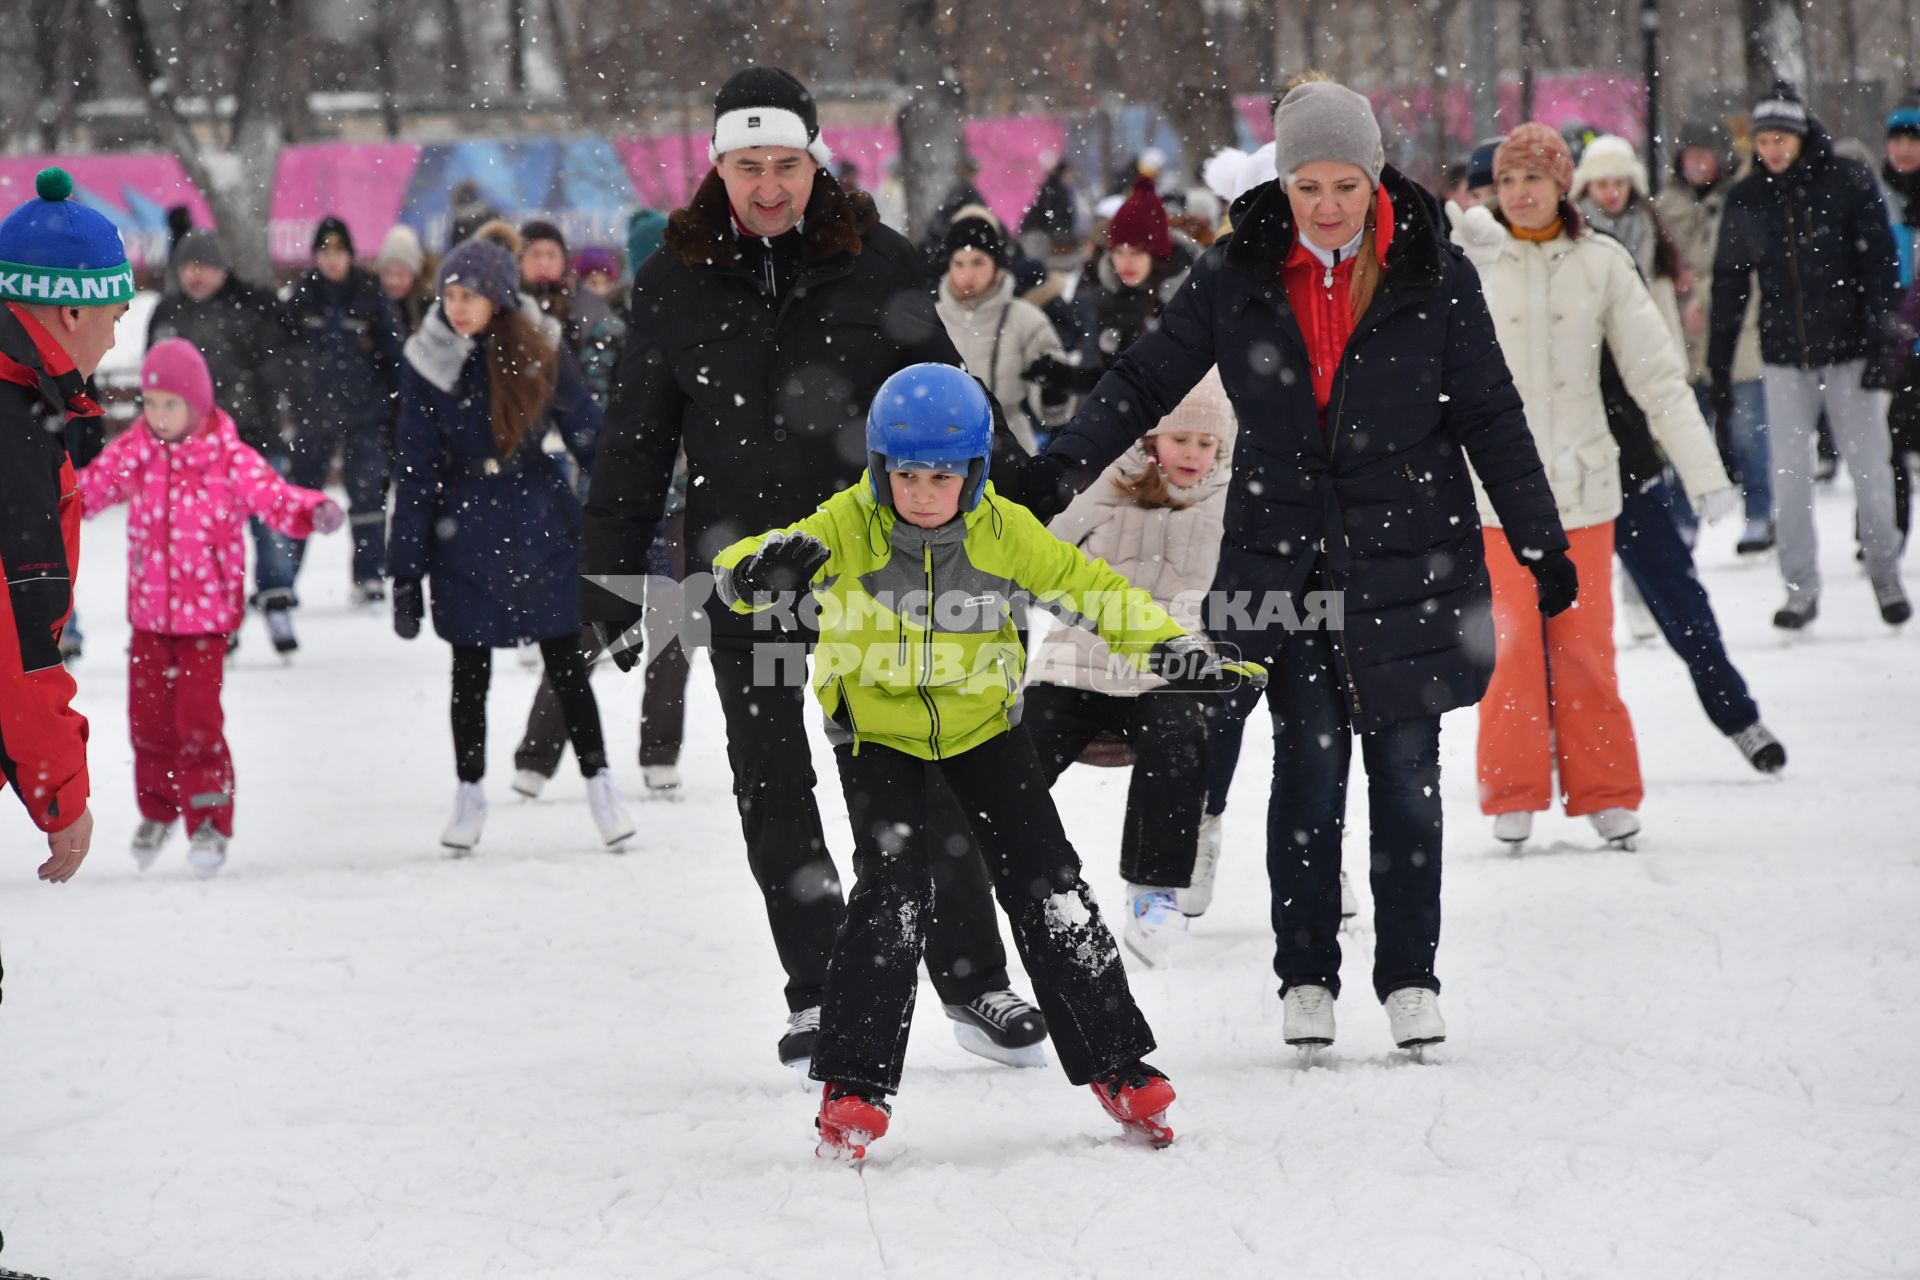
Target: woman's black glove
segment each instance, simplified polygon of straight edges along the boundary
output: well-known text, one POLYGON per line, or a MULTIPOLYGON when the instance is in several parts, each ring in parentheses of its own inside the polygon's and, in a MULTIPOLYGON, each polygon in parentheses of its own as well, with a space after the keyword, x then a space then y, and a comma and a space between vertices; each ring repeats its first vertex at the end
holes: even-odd
POLYGON ((639 665, 643 652, 644 634, 637 626, 625 627, 615 622, 597 621, 588 624, 595 653, 605 653, 621 672, 631 672, 639 665))
POLYGON ((424 614, 423 594, 420 579, 395 579, 392 584, 393 622, 395 632, 401 639, 412 640, 419 635, 424 614))
POLYGON ((1522 563, 1537 580, 1540 610, 1548 617, 1556 616, 1575 604, 1578 591, 1578 576, 1576 567, 1564 549, 1545 552, 1536 560, 1523 559, 1522 563))
POLYGON ((1077 493, 1064 465, 1057 459, 1045 453, 1024 458, 1014 473, 1002 481, 996 477, 996 488, 1001 494, 1026 507, 1044 524, 1066 509, 1077 493))

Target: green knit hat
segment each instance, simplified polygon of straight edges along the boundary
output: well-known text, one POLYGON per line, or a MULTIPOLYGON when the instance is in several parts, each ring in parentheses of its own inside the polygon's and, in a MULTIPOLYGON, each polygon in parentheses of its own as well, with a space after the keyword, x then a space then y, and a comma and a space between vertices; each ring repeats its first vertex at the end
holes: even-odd
POLYGON ((75 185, 70 175, 61 168, 45 168, 36 177, 37 198, 28 200, 0 222, 0 301, 75 306, 107 306, 131 302, 135 295, 134 277, 119 230, 106 216, 71 199, 75 185))

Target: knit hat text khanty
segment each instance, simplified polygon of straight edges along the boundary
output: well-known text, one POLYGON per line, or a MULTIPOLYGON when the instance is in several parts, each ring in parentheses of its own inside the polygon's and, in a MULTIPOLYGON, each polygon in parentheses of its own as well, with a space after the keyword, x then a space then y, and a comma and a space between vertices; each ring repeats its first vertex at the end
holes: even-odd
POLYGON ((0 301, 67 306, 105 306, 131 302, 135 296, 134 277, 119 230, 106 216, 72 199, 74 181, 63 169, 47 168, 36 176, 36 198, 27 200, 0 222, 0 301))

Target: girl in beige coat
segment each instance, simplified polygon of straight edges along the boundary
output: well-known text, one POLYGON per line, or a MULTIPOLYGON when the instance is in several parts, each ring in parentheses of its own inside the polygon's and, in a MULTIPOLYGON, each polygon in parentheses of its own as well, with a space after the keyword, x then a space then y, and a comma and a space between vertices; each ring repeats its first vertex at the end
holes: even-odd
MULTIPOLYGON (((1187 926, 1180 899, 1197 886, 1210 893, 1213 859, 1196 869, 1196 851, 1209 765, 1206 698, 1163 690, 1161 678, 1141 674, 1084 627, 1060 627, 1050 632, 1035 658, 1022 716, 1051 783, 1102 734, 1123 738, 1135 757, 1121 844, 1121 870, 1129 885, 1124 942, 1148 965, 1160 965, 1187 926)), ((1217 370, 1210 372, 1174 410, 1117 460, 1048 527, 1052 534, 1110 565, 1191 631, 1199 634, 1203 603, 1218 564, 1236 423, 1217 370)))
POLYGON ((1505 358, 1521 395, 1580 577, 1576 607, 1544 621, 1535 605, 1533 583, 1518 567, 1483 490, 1477 494, 1489 549, 1497 639, 1495 675, 1480 708, 1479 779, 1482 810, 1495 817, 1495 836, 1518 845, 1531 834, 1532 813, 1551 807, 1555 766, 1567 815, 1588 816, 1603 839, 1624 845, 1638 830, 1643 791, 1633 727, 1615 681, 1612 611, 1613 522, 1622 508, 1619 452, 1608 425, 1600 388, 1601 347, 1611 348, 1623 380, 1703 515, 1725 515, 1738 503, 1687 381, 1680 347, 1623 245, 1587 230, 1568 197, 1574 166, 1557 131, 1531 123, 1510 134, 1494 161, 1501 214, 1478 210, 1457 216, 1454 237, 1477 267, 1505 358))

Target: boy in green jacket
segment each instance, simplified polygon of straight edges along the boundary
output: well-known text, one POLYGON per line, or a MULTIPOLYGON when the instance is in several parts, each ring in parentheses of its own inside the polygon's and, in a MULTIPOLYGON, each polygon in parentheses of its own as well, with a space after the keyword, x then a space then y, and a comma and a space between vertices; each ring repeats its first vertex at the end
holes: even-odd
POLYGON ((714 560, 719 598, 738 613, 766 610, 783 594, 809 590, 818 609, 814 683, 835 749, 855 840, 855 884, 831 961, 811 1075, 823 1084, 819 1154, 857 1159, 885 1131, 901 1073, 931 895, 924 843, 927 769, 938 769, 969 815, 1063 1066, 1073 1084, 1090 1086, 1110 1117, 1162 1145, 1173 1139, 1164 1114, 1175 1095, 1168 1078, 1140 1059, 1155 1047, 1026 734, 1017 731, 1024 657, 1011 602, 1026 595, 1062 618, 1095 629, 1113 650, 1182 691, 1205 691, 1266 677, 1257 665, 1224 663, 1115 572, 1052 536, 1027 509, 997 497, 985 480, 994 429, 991 406, 977 381, 949 365, 910 365, 882 384, 868 417, 869 473, 791 527, 735 542, 714 560))

